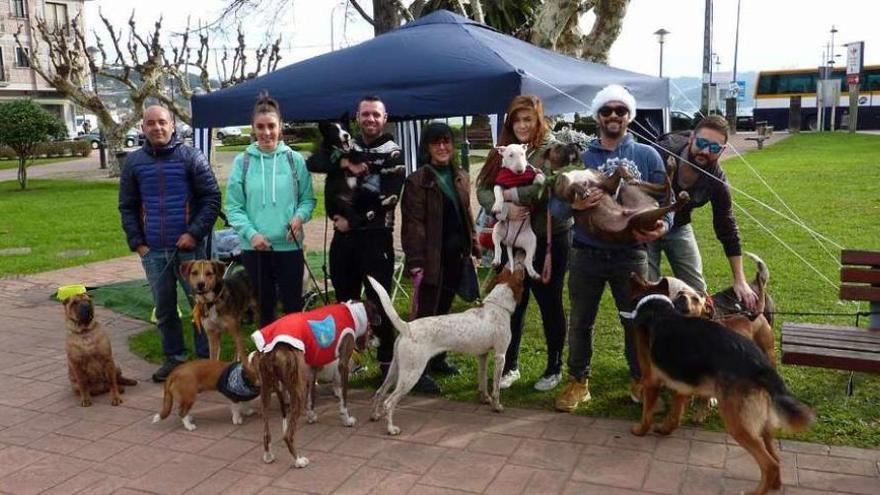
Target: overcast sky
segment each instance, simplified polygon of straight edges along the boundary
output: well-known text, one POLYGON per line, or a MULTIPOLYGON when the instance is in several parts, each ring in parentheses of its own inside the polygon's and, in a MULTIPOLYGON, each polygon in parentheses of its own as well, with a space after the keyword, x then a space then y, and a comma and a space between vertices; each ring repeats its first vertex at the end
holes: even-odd
MULTIPOLYGON (((821 61, 833 24, 838 29, 835 41, 840 66, 845 62, 843 44, 852 41, 865 41, 865 64, 880 64, 880 0, 855 0, 835 4, 831 2, 807 2, 800 0, 742 0, 737 70, 741 72, 766 69, 817 67, 821 61), (830 6, 822 11, 818 8, 823 4, 830 6)), ((610 53, 610 65, 651 75, 658 72, 659 46, 653 33, 661 27, 670 32, 664 46, 664 76, 699 76, 702 72, 704 0, 632 0, 621 33, 610 53)), ((334 9, 340 0, 293 0, 294 8, 284 13, 283 48, 283 65, 289 64, 330 50, 332 13, 336 48, 369 39, 372 35, 372 28, 352 10, 343 36, 345 5, 334 9)), ((131 14, 132 5, 136 5, 136 18, 144 28, 163 14, 166 26, 179 29, 185 26, 188 15, 194 22, 199 18, 213 18, 226 1, 220 0, 153 0, 144 3, 116 0, 99 0, 86 3, 87 20, 96 28, 98 7, 121 28, 131 14)), ((715 0, 714 31, 714 51, 719 54, 721 71, 730 71, 733 67, 737 0, 715 0)), ((252 22, 244 27, 253 47, 263 38, 265 27, 252 22)), ((589 29, 592 19, 586 15, 582 22, 585 31, 589 29)), ((360 4, 369 9, 371 0, 362 0, 360 4)))

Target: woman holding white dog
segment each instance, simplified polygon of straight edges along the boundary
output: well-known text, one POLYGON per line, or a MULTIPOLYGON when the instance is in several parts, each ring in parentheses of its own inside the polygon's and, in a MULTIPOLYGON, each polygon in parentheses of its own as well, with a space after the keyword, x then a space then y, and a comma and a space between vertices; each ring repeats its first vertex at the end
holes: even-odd
POLYGON ((283 120, 278 102, 263 91, 259 97, 253 111, 252 134, 254 140, 243 153, 236 156, 228 181, 225 207, 229 221, 240 237, 242 249, 242 260, 257 296, 260 314, 260 328, 276 320, 276 305, 280 298, 285 315, 302 310, 302 283, 304 268, 303 239, 303 224, 309 221, 316 204, 310 174, 301 155, 286 145, 281 139, 283 120))
MULTIPOLYGON (((504 373, 500 385, 502 389, 508 388, 520 378, 518 358, 530 293, 534 295, 540 309, 547 350, 547 363, 544 373, 533 387, 541 392, 554 389, 560 383, 563 352, 566 332, 566 322, 562 295, 569 254, 571 219, 562 220, 551 217, 551 277, 547 284, 526 277, 522 299, 511 318, 512 337, 506 356, 504 373)), ((498 142, 500 146, 515 144, 528 144, 527 157, 528 163, 549 177, 549 164, 543 163, 544 151, 556 141, 544 118, 542 102, 537 96, 521 95, 514 98, 510 105, 498 142)), ((547 245, 547 195, 540 195, 542 185, 528 185, 504 190, 503 194, 505 202, 499 217, 514 220, 530 217, 531 227, 537 238, 533 267, 540 274, 543 270, 547 245)), ((498 174, 501 169, 501 155, 495 150, 491 150, 477 180, 477 197, 480 204, 488 213, 491 209, 495 200, 493 189, 498 174)))
MULTIPOLYGON (((401 241, 406 259, 406 268, 414 283, 414 314, 416 318, 447 314, 457 293, 468 299, 474 299, 479 295, 473 259, 479 253, 470 201, 470 183, 468 174, 454 163, 455 147, 452 129, 444 123, 432 122, 423 129, 419 149, 419 169, 407 178, 402 198, 402 226, 401 241)), ((458 374, 457 368, 446 361, 446 354, 442 353, 430 361, 428 371, 435 374, 458 374)), ((419 383, 416 387, 423 391, 428 383, 419 383)), ((426 374, 421 382, 432 381, 426 374)))

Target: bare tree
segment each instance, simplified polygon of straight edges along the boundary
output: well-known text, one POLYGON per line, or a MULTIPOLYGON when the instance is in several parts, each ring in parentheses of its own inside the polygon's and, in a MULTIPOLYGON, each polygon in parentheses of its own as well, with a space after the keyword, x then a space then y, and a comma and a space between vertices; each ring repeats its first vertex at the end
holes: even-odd
MULTIPOLYGON (((224 49, 221 59, 215 61, 222 71, 219 83, 212 84, 208 63, 212 56, 207 31, 198 29, 199 46, 195 51, 189 45, 192 33, 188 27, 179 41, 166 43, 163 38, 162 18, 155 22, 152 30, 142 34, 138 31, 133 10, 126 34, 123 29, 116 30, 109 19, 98 13, 112 45, 109 49, 94 31, 95 47, 88 46, 82 26, 81 14, 73 19, 69 28, 48 23, 45 19, 36 18, 31 26, 33 50, 25 50, 31 67, 61 94, 96 115, 106 138, 109 150, 108 161, 111 176, 118 176, 120 171, 115 153, 122 150, 126 131, 142 119, 145 103, 151 98, 165 105, 183 122, 192 123, 188 102, 194 92, 190 79, 190 67, 197 72, 201 87, 207 92, 239 83, 275 69, 280 59, 280 38, 273 44, 265 44, 254 50, 252 61, 242 31, 238 32, 237 45, 231 52, 224 49), (89 79, 113 80, 126 91, 130 104, 122 115, 117 115, 107 99, 89 79), (48 65, 44 64, 42 53, 48 53, 48 65), (176 85, 180 99, 171 93, 176 85), (168 80, 177 83, 169 89, 168 80), (165 49, 171 45, 170 54, 165 49)), ((20 25, 14 39, 20 48, 24 46, 20 37, 24 25, 20 25)))

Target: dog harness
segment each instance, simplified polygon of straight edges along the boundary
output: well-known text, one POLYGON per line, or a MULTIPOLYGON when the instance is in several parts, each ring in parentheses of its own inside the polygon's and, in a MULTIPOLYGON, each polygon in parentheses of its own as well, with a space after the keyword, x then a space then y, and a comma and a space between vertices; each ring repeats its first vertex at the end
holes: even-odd
POLYGON ((533 166, 528 165, 522 174, 517 174, 506 168, 501 168, 495 178, 495 184, 504 188, 518 187, 530 185, 533 183, 537 173, 533 166))
POLYGON ((232 401, 237 402, 249 401, 260 395, 260 388, 252 385, 243 372, 243 368, 241 362, 232 362, 224 371, 218 379, 216 386, 216 390, 232 401))
POLYGON ((361 337, 366 332, 368 325, 366 311, 363 303, 351 301, 343 303, 325 306, 308 312, 294 313, 285 316, 250 335, 258 350, 264 353, 271 351, 280 341, 304 352, 306 363, 313 367, 321 367, 338 359, 340 342, 343 336, 349 334, 356 338, 361 337))

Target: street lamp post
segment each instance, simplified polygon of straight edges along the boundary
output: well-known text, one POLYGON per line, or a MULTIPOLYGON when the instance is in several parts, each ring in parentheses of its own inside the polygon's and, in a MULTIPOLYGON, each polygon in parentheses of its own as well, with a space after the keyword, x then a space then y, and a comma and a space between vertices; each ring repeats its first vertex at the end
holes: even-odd
POLYGON ((659 45, 659 77, 663 77, 663 47, 665 40, 665 36, 671 33, 663 28, 659 28, 656 32, 652 33, 657 36, 658 41, 659 45))
MULTIPOLYGON (((103 128, 98 122, 99 141, 98 145, 100 164, 100 169, 106 169, 107 167, 106 153, 103 128)), ((98 94, 97 77, 96 71, 91 71, 93 89, 96 95, 98 94)), ((87 50, 93 59, 99 51, 96 47, 90 45, 87 50)))
POLYGON ((331 50, 331 51, 335 51, 335 18, 336 10, 340 7, 345 5, 345 2, 340 2, 332 8, 331 12, 330 21, 331 50))

